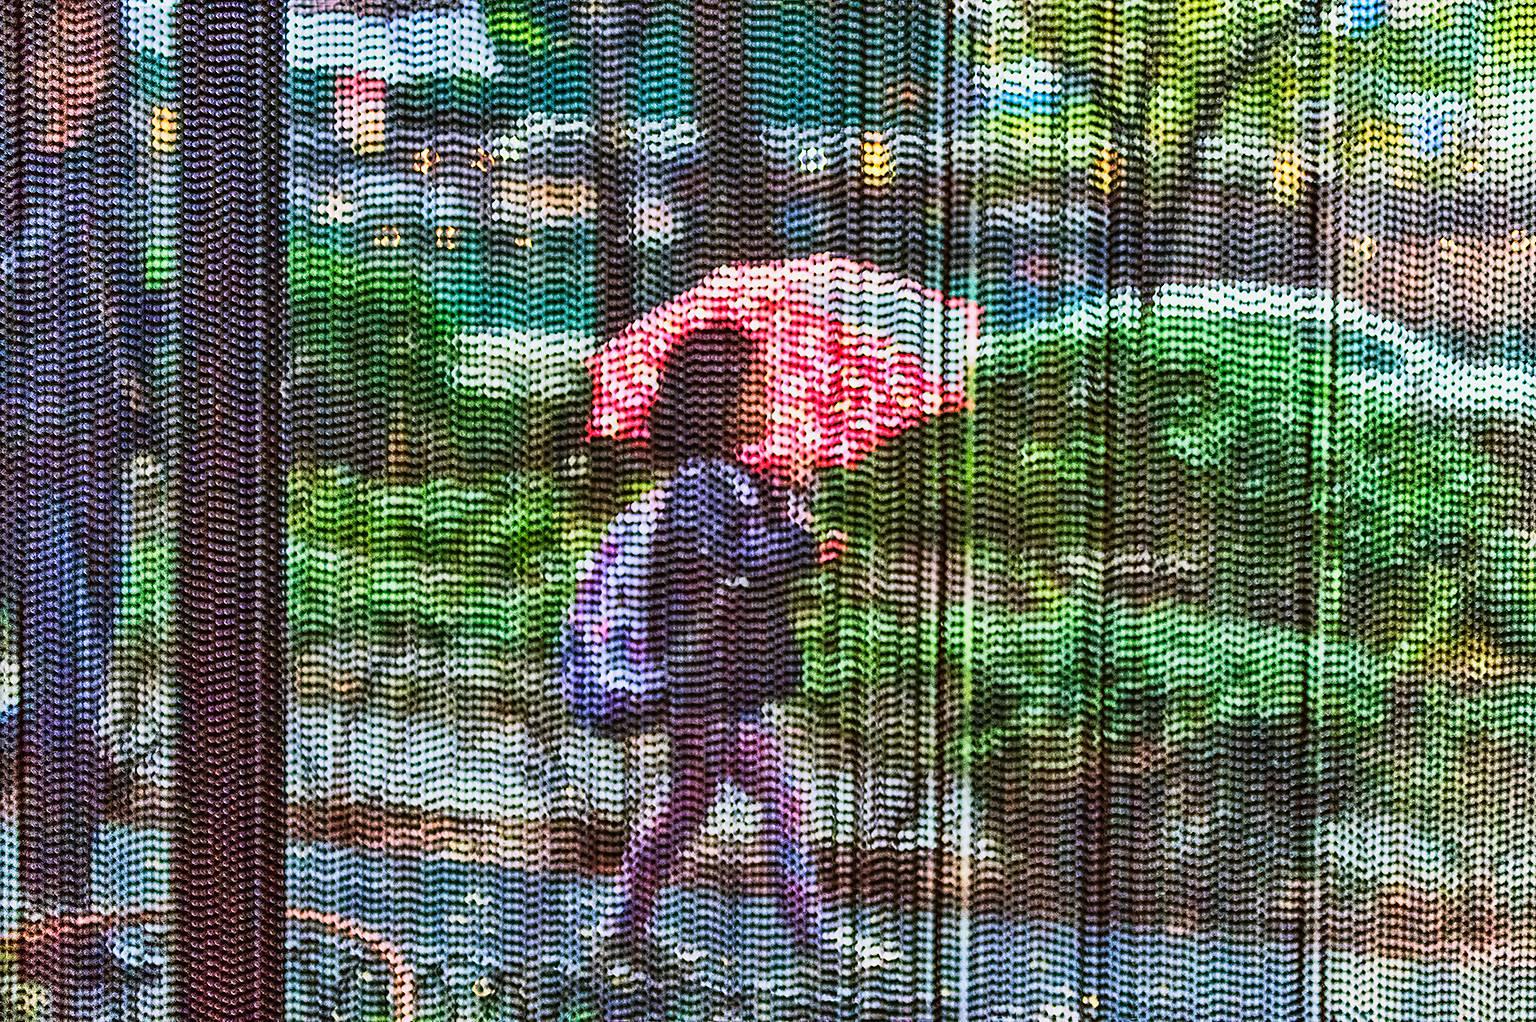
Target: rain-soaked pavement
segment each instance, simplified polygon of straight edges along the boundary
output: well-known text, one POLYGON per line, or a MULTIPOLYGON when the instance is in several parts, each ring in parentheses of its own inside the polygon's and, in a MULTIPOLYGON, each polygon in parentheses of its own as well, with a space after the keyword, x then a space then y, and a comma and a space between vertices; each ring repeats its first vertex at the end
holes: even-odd
MULTIPOLYGON (((676 890, 668 894, 648 979, 594 958, 596 925, 613 902, 613 879, 295 841, 289 851, 290 906, 289 1018, 367 1022, 391 1018, 390 956, 398 965, 393 999, 417 1020, 593 1020, 604 1018, 732 1020, 987 1020, 991 1022, 1165 1022, 1291 1019, 1381 1022, 1514 1022, 1536 1018, 1536 954, 1509 952, 1451 964, 1427 964, 1340 952, 1318 954, 1293 944, 1119 931, 1091 941, 1069 926, 1003 916, 946 914, 937 928, 932 914, 890 906, 839 909, 828 929, 835 952, 817 966, 794 956, 768 900, 715 891, 676 890), (320 924, 328 919, 345 921, 356 932, 346 940, 320 924)), ((170 837, 163 832, 112 825, 98 839, 98 891, 111 906, 165 904, 170 837)), ((169 1018, 167 985, 146 981, 112 995, 107 1018, 169 1018)), ((120 953, 131 961, 161 959, 164 935, 141 927, 119 932, 120 953)), ((17 898, 12 869, 0 876, 0 909, 14 926, 17 898)), ((0 830, 0 861, 16 862, 14 826, 0 830)))
MULTIPOLYGON (((599 924, 614 905, 614 877, 536 840, 507 855, 476 854, 435 832, 384 847, 360 847, 291 825, 289 851, 289 1018, 326 1022, 493 1020, 597 1021, 605 1018, 755 1022, 806 1020, 1037 1022, 1230 1022, 1267 1019, 1343 1022, 1528 1022, 1536 1017, 1536 947, 1517 947, 1435 964, 1339 950, 1321 954, 1305 942, 1114 930, 1095 939, 1066 924, 995 912, 935 914, 893 898, 852 908, 846 893, 834 902, 830 955, 814 965, 793 954, 772 903, 742 883, 689 885, 666 894, 657 941, 638 976, 596 956, 599 924), (385 962, 396 963, 393 989, 385 962)), ((473 726, 444 711, 388 722, 374 713, 326 706, 300 708, 290 719, 289 798, 315 805, 343 796, 351 805, 396 805, 415 814, 475 812, 493 832, 519 819, 536 824, 550 790, 574 778, 597 811, 619 812, 626 797, 593 781, 622 773, 624 760, 574 734, 541 746, 529 728, 483 720, 473 726)), ((96 858, 98 898, 108 908, 166 905, 171 838, 165 830, 115 822, 101 828, 96 858)), ((110 1019, 169 1019, 167 984, 148 980, 111 997, 110 1019)), ((16 924, 16 835, 13 817, 0 823, 0 926, 16 924)), ((164 928, 124 928, 117 933, 121 955, 130 962, 163 957, 164 928)), ((817 778, 818 789, 838 789, 837 778, 817 778)), ((167 763, 157 762, 147 772, 159 782, 167 763)), ((600 845, 614 836, 586 835, 600 845)))

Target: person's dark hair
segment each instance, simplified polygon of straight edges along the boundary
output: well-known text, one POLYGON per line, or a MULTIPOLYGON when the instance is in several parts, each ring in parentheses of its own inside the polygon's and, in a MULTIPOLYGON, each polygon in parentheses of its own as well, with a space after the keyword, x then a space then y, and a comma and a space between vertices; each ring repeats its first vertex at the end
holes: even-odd
POLYGON ((657 462, 670 468, 691 457, 732 458, 741 433, 742 400, 755 347, 740 331, 717 326, 693 332, 673 351, 663 367, 657 398, 650 415, 650 445, 657 462))

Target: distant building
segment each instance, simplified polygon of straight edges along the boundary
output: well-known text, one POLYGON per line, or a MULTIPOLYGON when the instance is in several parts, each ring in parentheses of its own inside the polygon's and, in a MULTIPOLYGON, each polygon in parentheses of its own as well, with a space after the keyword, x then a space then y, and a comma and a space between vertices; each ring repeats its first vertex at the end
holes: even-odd
MULTIPOLYGON (((396 85, 414 81, 460 77, 492 78, 503 70, 494 50, 484 10, 479 0, 293 0, 289 3, 286 32, 289 66, 297 70, 366 74, 396 85)), ((123 0, 123 16, 128 36, 142 49, 170 60, 174 51, 174 0, 123 0)))
POLYGON ((452 3, 437 0, 300 0, 290 5, 287 37, 290 66, 296 69, 361 73, 395 84, 432 79, 463 77, 492 78, 504 69, 497 59, 482 6, 475 0, 452 3))

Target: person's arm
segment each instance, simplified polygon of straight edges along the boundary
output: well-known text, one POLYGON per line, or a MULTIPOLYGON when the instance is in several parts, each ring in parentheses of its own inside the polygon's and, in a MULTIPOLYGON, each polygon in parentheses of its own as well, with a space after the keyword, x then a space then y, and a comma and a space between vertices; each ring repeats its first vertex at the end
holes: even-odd
MULTIPOLYGON (((848 537, 846 533, 838 529, 829 530, 816 539, 817 531, 812 508, 814 500, 812 487, 804 485, 769 485, 763 490, 770 521, 783 522, 812 536, 814 548, 814 563, 824 565, 839 559, 847 551, 848 537)), ((800 539, 795 537, 788 542, 797 550, 792 556, 798 563, 800 539)))
POLYGON ((767 523, 754 542, 747 543, 745 572, 756 578, 786 577, 793 578, 807 574, 817 565, 822 550, 807 522, 795 520, 788 512, 789 502, 783 493, 765 494, 764 511, 767 523))
POLYGON ((753 544, 747 571, 759 576, 782 574, 798 575, 807 573, 818 564, 820 546, 812 533, 795 523, 770 521, 763 533, 761 544, 753 544))

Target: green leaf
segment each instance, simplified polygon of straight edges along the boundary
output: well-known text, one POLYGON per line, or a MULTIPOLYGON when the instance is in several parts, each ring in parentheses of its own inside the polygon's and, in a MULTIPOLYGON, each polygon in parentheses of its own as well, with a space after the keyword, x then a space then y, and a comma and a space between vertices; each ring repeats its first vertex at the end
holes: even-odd
POLYGON ((516 13, 503 11, 489 17, 489 28, 494 40, 502 43, 519 45, 531 53, 540 51, 547 45, 544 30, 530 18, 516 13))
POLYGON ((174 245, 152 243, 146 246, 145 255, 145 286, 151 290, 162 290, 169 287, 175 282, 179 261, 174 245))
POLYGON ((1536 538, 1514 529, 1502 529, 1497 532, 1483 551, 1482 580, 1478 590, 1481 608, 1497 638, 1525 656, 1536 656, 1536 538))
POLYGON ((486 13, 488 31, 493 42, 500 46, 519 50, 528 55, 540 54, 549 47, 548 33, 542 23, 531 14, 520 7, 503 1, 487 4, 486 13))
POLYGON ((1489 62, 1498 70, 1509 72, 1536 73, 1536 9, 1521 0, 1497 0, 1488 16, 1487 37, 1490 43, 1489 62))

